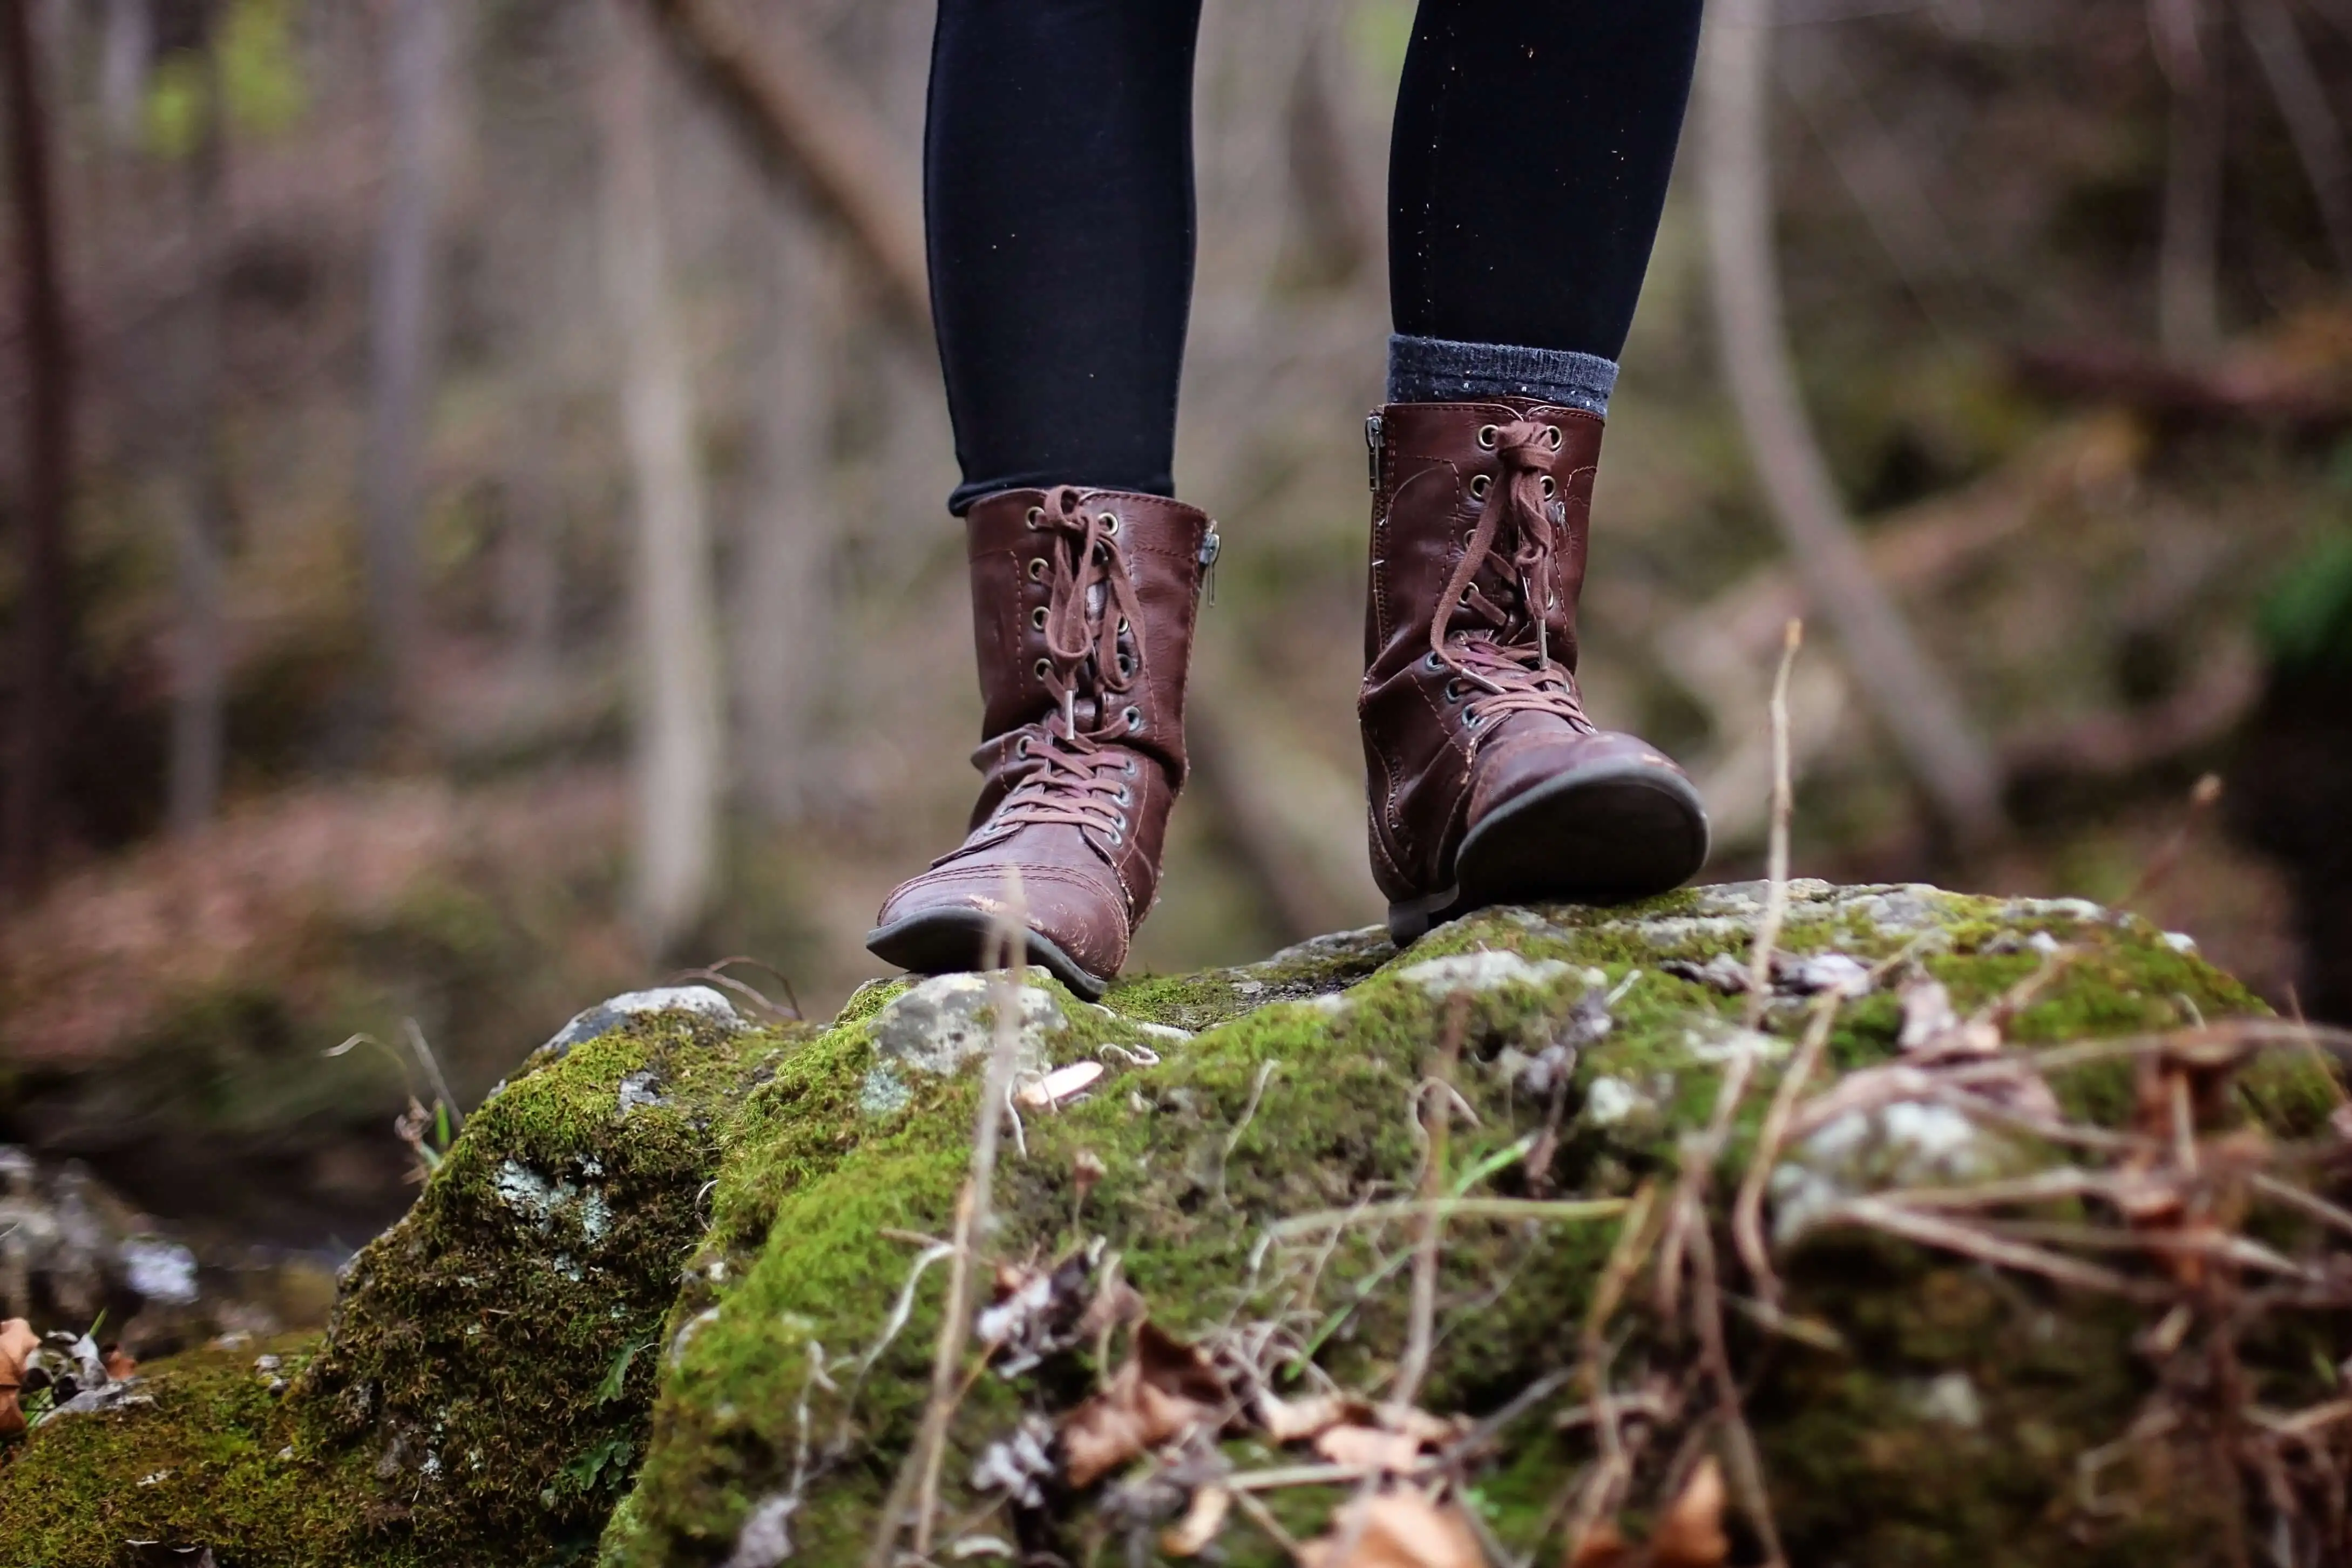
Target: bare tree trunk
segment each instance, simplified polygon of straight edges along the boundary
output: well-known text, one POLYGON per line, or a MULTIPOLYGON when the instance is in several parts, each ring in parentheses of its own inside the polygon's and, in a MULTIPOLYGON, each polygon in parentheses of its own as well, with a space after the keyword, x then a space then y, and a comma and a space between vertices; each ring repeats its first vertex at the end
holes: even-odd
POLYGON ((2208 0, 2150 0, 2149 19, 2157 59, 2171 88, 2168 129, 2167 169, 2158 266, 2158 340, 2168 357, 2190 360, 2210 354, 2221 340, 2218 298, 2218 248, 2223 184, 2225 57, 2208 18, 2208 0))
POLYGON ((423 612, 420 549, 424 451, 436 366, 435 256, 440 173, 436 141, 448 50, 446 0, 390 0, 383 61, 389 126, 372 290, 370 420, 364 476, 367 591, 381 708, 394 718, 407 715, 415 698, 423 612))
POLYGON ((530 405, 524 413, 518 449, 508 470, 506 504, 497 560, 497 596, 500 619, 511 639, 511 651, 518 668, 535 685, 552 671, 558 648, 562 585, 563 506, 556 456, 562 434, 548 405, 552 389, 534 387, 530 405))
POLYGON ((47 868, 55 821, 58 737, 64 731, 64 672, 69 640, 66 545, 72 454, 70 361, 60 277, 49 112, 42 68, 24 0, 0 0, 0 48, 5 51, 8 125, 18 251, 16 262, 20 319, 27 361, 15 710, 5 800, 0 804, 0 883, 25 893, 38 886, 47 868))
POLYGON ((2000 827, 2000 780, 1992 758, 1943 674, 1930 663, 1861 551, 1802 403, 1785 337, 1774 243, 1766 103, 1771 19, 1769 0, 1717 0, 1702 63, 1704 190, 1715 300, 1727 374, 1748 447, 1810 601, 1836 632, 1853 676, 1937 817, 1964 841, 1982 841, 2000 827))
POLYGON ((199 280, 177 308, 168 330, 175 434, 173 520, 177 614, 173 642, 173 685, 168 788, 168 823, 176 835, 200 832, 217 810, 225 768, 226 614, 223 578, 231 522, 219 407, 223 378, 223 237, 225 233, 226 118, 215 34, 219 10, 209 10, 198 47, 204 69, 200 128, 184 171, 188 252, 199 280))
POLYGON ((134 145, 141 130, 154 44, 152 0, 106 0, 98 83, 100 120, 109 137, 119 146, 134 145))
POLYGON ((2314 62, 2290 12, 2281 0, 2240 0, 2239 17, 2287 127, 2309 183, 2339 270, 2352 278, 2352 167, 2347 167, 2343 127, 2331 105, 2329 89, 2314 62))
POLYGON ((828 659, 832 625, 829 572, 835 528, 831 502, 827 422, 833 405, 841 305, 830 248, 787 201, 771 200, 760 228, 770 239, 758 382, 753 394, 755 454, 730 623, 734 630, 735 682, 745 795, 772 820, 790 820, 808 803, 811 727, 828 659))
POLYGON ((781 7, 770 6, 761 21, 761 46, 717 0, 638 0, 657 22, 677 57, 738 130, 769 177, 790 183, 838 223, 868 263, 868 274, 898 324, 929 340, 928 273, 918 206, 919 184, 911 169, 900 168, 887 131, 860 101, 836 85, 825 68, 824 49, 781 7))
POLYGON ((678 940, 708 906, 714 883, 722 732, 712 626, 709 540, 686 364, 669 297, 656 162, 654 46, 633 27, 613 27, 604 103, 604 255, 613 313, 620 338, 622 416, 636 507, 635 580, 637 656, 636 758, 639 834, 635 915, 648 945, 658 952, 678 940))

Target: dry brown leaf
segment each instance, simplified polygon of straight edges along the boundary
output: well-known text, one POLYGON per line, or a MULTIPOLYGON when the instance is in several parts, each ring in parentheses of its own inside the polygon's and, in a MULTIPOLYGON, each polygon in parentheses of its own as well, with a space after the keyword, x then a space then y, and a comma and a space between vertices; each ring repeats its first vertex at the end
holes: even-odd
POLYGON ((1380 1406, 1378 1413, 1379 1424, 1385 1429, 1411 1437, 1418 1443, 1433 1446, 1449 1441, 1462 1435, 1475 1425, 1460 1417, 1441 1417, 1417 1406, 1390 1404, 1380 1406))
POLYGON ((110 1380, 117 1382, 126 1380, 136 1373, 138 1361, 118 1344, 110 1344, 102 1351, 102 1364, 110 1380))
POLYGON ((1107 1175, 1107 1166, 1099 1155, 1090 1149, 1082 1148, 1074 1155, 1072 1165, 1073 1179, 1078 1201, 1082 1204, 1094 1186, 1107 1175))
POLYGON ((1034 1109, 1052 1109, 1074 1098, 1104 1076, 1106 1070, 1099 1061, 1080 1061, 1056 1069, 1018 1092, 1015 1098, 1023 1106, 1034 1109))
POLYGON ((1169 1556, 1181 1558, 1196 1556, 1217 1539, 1222 1531, 1233 1500, 1231 1492, 1221 1486, 1203 1486, 1194 1493, 1185 1514, 1160 1536, 1160 1548, 1169 1556))
POLYGON ((1722 1526, 1727 1492, 1718 1462, 1711 1455, 1703 1459, 1661 1520, 1650 1541, 1648 1568, 1719 1568, 1728 1558, 1729 1543, 1722 1526))
POLYGON ((1266 1436, 1276 1444, 1311 1439, 1345 1422, 1362 1422, 1370 1417, 1370 1410, 1363 1403, 1337 1395, 1320 1395, 1288 1402, 1270 1393, 1261 1393, 1256 1403, 1256 1416, 1266 1436))
POLYGON ((18 1318, 0 1322, 0 1437, 11 1437, 25 1431, 26 1424, 19 1406, 19 1393, 26 1360, 40 1345, 40 1340, 27 1321, 18 1318))
POLYGON ((1603 1521, 1594 1526, 1580 1543, 1573 1543, 1563 1561, 1563 1568, 1630 1568, 1636 1555, 1613 1523, 1603 1521))
POLYGON ((1228 1399, 1223 1381, 1194 1347, 1169 1336, 1147 1322, 1137 1326, 1130 1355, 1106 1389, 1077 1406, 1065 1418, 1060 1434, 1066 1469, 1072 1486, 1082 1488, 1151 1448, 1206 1424, 1220 1422, 1228 1399))
POLYGON ((1316 1437, 1314 1449, 1326 1459, 1338 1465, 1390 1471, 1409 1471, 1420 1461, 1421 1441, 1409 1436, 1360 1426, 1346 1425, 1332 1427, 1316 1437))
POLYGON ((1485 1558, 1474 1531, 1456 1506, 1433 1504, 1417 1492, 1405 1490, 1381 1494, 1346 1505, 1335 1515, 1329 1533, 1303 1544, 1299 1551, 1300 1568, 1486 1568, 1485 1558))
POLYGON ((40 1345, 40 1338, 26 1319, 12 1318, 0 1322, 0 1383, 14 1385, 21 1381, 26 1359, 40 1345))

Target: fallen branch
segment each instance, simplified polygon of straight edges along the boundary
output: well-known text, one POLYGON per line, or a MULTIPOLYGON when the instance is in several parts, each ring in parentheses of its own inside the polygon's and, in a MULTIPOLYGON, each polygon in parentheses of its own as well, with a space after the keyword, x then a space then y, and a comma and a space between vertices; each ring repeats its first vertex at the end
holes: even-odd
POLYGON ((1786 343, 1771 228, 1771 197, 1764 99, 1771 28, 1768 0, 1723 0, 1713 17, 1702 62, 1704 193, 1716 308, 1726 370, 1748 448, 1798 571, 1845 650, 1847 665, 1920 789, 1949 828, 1964 841, 1981 841, 2002 828, 2000 780, 1993 757, 1946 678, 1923 652, 1900 612, 1869 569, 1802 405, 1786 343))
POLYGON ((913 333, 929 334, 928 267, 917 201, 919 181, 892 155, 892 137, 870 111, 839 89, 824 66, 824 51, 799 28, 784 7, 762 6, 758 37, 719 0, 640 0, 679 61, 717 103, 763 172, 814 200, 861 252, 894 317, 913 333))

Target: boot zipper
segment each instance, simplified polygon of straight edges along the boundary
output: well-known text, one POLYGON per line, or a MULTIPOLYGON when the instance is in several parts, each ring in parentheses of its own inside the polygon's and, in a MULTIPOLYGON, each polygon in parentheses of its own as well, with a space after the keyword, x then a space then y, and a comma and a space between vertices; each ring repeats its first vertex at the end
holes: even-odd
POLYGON ((1368 483, 1370 489, 1377 492, 1380 485, 1383 441, 1383 415, 1377 411, 1367 414, 1364 429, 1368 455, 1368 483))
POLYGON ((1199 553, 1199 562, 1204 570, 1206 593, 1209 604, 1213 607, 1216 601, 1215 593, 1216 578, 1215 567, 1221 552, 1222 541, 1215 522, 1212 519, 1209 529, 1202 540, 1199 553))

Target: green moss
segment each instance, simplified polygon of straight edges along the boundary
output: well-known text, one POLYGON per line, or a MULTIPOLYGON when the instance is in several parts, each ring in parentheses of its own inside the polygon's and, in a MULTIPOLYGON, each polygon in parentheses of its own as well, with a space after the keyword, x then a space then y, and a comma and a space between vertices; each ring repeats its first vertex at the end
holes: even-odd
MULTIPOLYGON (((405 1508, 380 1487, 359 1454, 323 1455, 305 1446, 296 1415, 254 1368, 255 1350, 193 1354, 148 1370, 142 1383, 152 1406, 54 1420, 0 1463, 0 1564, 9 1568, 117 1568, 128 1540, 157 1541, 172 1546, 236 1543, 236 1563, 256 1568, 311 1568, 328 1562, 397 1565, 455 1562, 417 1539, 405 1508)), ((278 1346, 290 1367, 303 1359, 292 1347, 278 1346)))
MULTIPOLYGON (((576 1561, 601 1531, 600 1561, 617 1568, 720 1562, 750 1511, 801 1479, 797 1561, 856 1562, 919 1420, 948 1270, 916 1263, 952 1226, 975 1107, 976 1066, 942 1079, 883 1058, 898 983, 865 988, 827 1028, 727 1034, 674 1014, 548 1054, 482 1109, 410 1216, 356 1260, 326 1344, 284 1401, 222 1420, 220 1441, 275 1454, 285 1440, 333 1505, 335 1561, 398 1563, 427 1540, 438 1563, 576 1561)), ((1747 952, 1758 904, 1752 891, 1698 889, 1628 911, 1496 910, 1444 928, 1400 955, 1371 933, 1310 945, 1255 967, 1119 985, 1096 1008, 1047 985, 1064 1022, 1039 1039, 1052 1061, 1100 1061, 1106 1075, 1078 1103, 1027 1116, 997 1167, 990 1257, 1046 1260, 1097 1239, 1166 1331, 1199 1340, 1238 1323, 1282 1324, 1293 1379, 1306 1358, 1343 1386, 1379 1387, 1406 1341, 1411 1226, 1353 1222, 1281 1240, 1269 1227, 1413 1189, 1423 1152, 1407 1109, 1445 1040, 1475 1123, 1456 1123, 1440 1182, 1505 1195, 1622 1196, 1675 1167, 1680 1139, 1710 1114, 1744 1006, 1661 965, 1747 952), (1559 1040, 1595 989, 1607 993, 1611 1030, 1583 1044, 1543 1184, 1519 1162, 1549 1107, 1517 1090, 1509 1065, 1559 1040), (1514 977, 1457 1001, 1426 961, 1490 951, 1514 977), (1081 1195, 1079 1155, 1103 1172, 1081 1195)), ((2075 1457, 2118 1437, 2149 1390, 2134 1315, 1889 1243, 1826 1232, 1783 1257, 1793 1307, 1843 1339, 1840 1352, 1740 1333, 1733 1347, 1795 1561, 2196 1562, 2173 1548, 2214 1538, 2210 1494, 2181 1488, 2162 1449, 2116 1469, 2130 1516, 2084 1521, 2072 1502, 2075 1457)), ((1967 1009, 1992 1001, 2042 967, 2039 932, 2080 948, 2011 1026, 2021 1042, 2134 1032, 2257 1009, 2242 988, 2140 923, 2078 906, 1798 884, 1785 946, 1920 963, 1967 1009)), ((1433 1410, 1486 1412, 1565 1362, 1619 1219, 1454 1219, 1438 1280, 1444 1330, 1421 1397, 1433 1410)), ((47 1476, 68 1457, 117 1480, 173 1444, 204 1399, 251 1398, 242 1383, 171 1369, 157 1410, 45 1429, 0 1483, 0 1538, 28 1523, 57 1536, 47 1476)), ((984 1515, 971 1462, 1030 1411, 1065 1410, 1105 1371, 1085 1347, 1023 1379, 979 1378, 951 1424, 941 1516, 984 1515)), ((1593 1457, 1586 1436, 1533 1420, 1476 1480, 1475 1506, 1514 1549, 1535 1550, 1560 1487, 1593 1457)), ((300 1561, 317 1516, 269 1501, 233 1516, 216 1468, 198 1469, 166 1521, 191 1541, 258 1530, 251 1562, 300 1561)), ((2239 1102, 2276 1133, 2315 1131, 2336 1103, 2326 1074, 2289 1058, 2245 1072, 2239 1102)), ((2299 1324, 2247 1347, 2249 1375, 2282 1408, 2311 1396, 2326 1338, 2299 1324)), ((1841 1070, 1891 1054, 1898 1009, 1885 991, 1847 1008, 1830 1043, 1841 1070)), ((1640 1307, 1617 1321, 1622 1385, 1687 1363, 1687 1350, 1640 1307)), ((1766 1010, 1769 1046, 1726 1161, 1736 1170, 1808 1004, 1784 999, 1766 1010)), ((2113 1122, 2130 1113, 2128 1068, 2066 1072, 2054 1085, 2074 1111, 2113 1122)), ((1106 1528, 1080 1499, 1045 1526, 1075 1562, 1106 1528)), ((1268 1500, 1295 1534, 1318 1531, 1336 1496, 1307 1489, 1268 1500)), ((105 1526, 91 1526, 58 1563, 95 1563, 105 1526)), ((1228 1537, 1234 1563, 1274 1560, 1247 1531, 1228 1537)))

